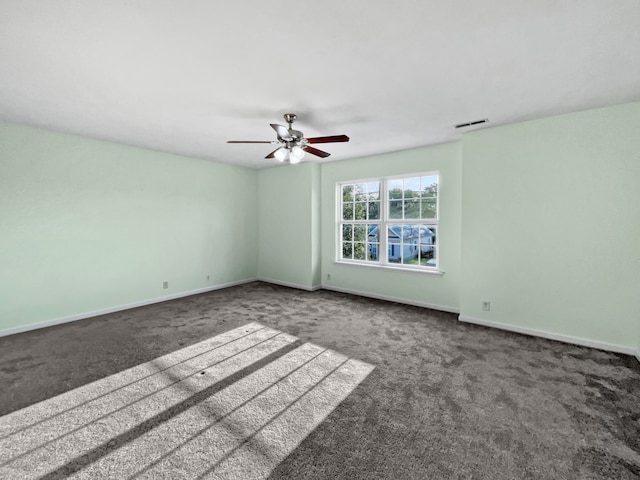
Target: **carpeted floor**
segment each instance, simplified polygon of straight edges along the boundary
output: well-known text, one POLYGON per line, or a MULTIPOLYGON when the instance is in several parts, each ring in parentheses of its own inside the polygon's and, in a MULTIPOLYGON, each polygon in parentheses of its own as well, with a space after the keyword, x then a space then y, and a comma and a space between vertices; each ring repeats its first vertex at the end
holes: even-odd
MULTIPOLYGON (((640 478, 640 365, 630 357, 459 323, 452 314, 325 291, 305 292, 258 282, 210 293, 26 333, 0 338, 0 415, 6 415, 55 396, 140 365, 256 322, 261 326, 296 337, 282 356, 269 357, 250 371, 229 376, 225 386, 189 397, 194 404, 208 401, 223 388, 235 385, 282 359, 307 342, 374 367, 322 421, 270 472, 269 479, 619 479, 640 478)), ((132 448, 144 435, 175 420, 182 412, 169 410, 156 418, 156 422, 103 446, 96 459, 132 448)), ((65 470, 59 468, 47 478, 63 478, 65 470)), ((129 462, 145 462, 139 452, 129 462)), ((240 471, 230 478, 243 478, 240 471)))

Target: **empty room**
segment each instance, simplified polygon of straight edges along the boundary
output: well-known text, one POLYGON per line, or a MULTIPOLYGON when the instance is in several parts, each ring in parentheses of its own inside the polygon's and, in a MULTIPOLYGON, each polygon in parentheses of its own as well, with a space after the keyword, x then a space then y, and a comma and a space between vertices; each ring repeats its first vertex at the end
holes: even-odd
POLYGON ((0 479, 493 479, 640 479, 640 28, 640 4, 636 0, 436 2, 290 2, 65 1, 0 0, 0 479))

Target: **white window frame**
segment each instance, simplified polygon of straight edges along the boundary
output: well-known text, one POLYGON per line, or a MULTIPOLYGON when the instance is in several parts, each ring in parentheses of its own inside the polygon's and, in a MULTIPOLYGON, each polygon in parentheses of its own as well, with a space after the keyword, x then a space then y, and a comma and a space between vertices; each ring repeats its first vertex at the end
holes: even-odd
POLYGON ((441 276, 445 273, 440 268, 440 230, 439 226, 441 189, 441 175, 439 171, 431 171, 373 178, 344 181, 336 183, 336 254, 334 263, 357 266, 424 273, 441 276), (388 219, 388 208, 389 204, 388 191, 388 183, 393 180, 418 177, 425 176, 438 176, 438 186, 436 198, 436 215, 434 219, 388 219), (414 265, 390 262, 388 260, 388 231, 389 225, 434 225, 437 233, 435 251, 436 266, 414 265), (343 220, 343 186, 371 182, 380 182, 380 220, 369 219, 361 220, 343 220), (346 259, 342 258, 342 245, 343 225, 372 224, 380 224, 378 261, 366 260, 346 259))

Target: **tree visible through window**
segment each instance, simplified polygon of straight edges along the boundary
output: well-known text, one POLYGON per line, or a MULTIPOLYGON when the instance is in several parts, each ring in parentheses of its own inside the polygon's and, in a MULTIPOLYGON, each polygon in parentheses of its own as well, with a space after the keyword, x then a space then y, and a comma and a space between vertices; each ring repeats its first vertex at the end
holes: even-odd
POLYGON ((424 174, 344 183, 339 184, 340 202, 339 235, 339 260, 378 264, 386 266, 403 266, 421 269, 437 269, 438 188, 439 178, 437 173, 424 174))

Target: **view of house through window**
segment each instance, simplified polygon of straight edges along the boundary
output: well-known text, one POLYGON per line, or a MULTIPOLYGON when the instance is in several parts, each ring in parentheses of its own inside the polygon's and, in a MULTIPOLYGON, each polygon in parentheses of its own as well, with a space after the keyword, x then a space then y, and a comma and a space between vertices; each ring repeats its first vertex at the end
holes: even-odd
POLYGON ((437 268, 438 181, 439 177, 437 173, 431 173, 344 183, 338 185, 340 197, 339 241, 339 260, 357 263, 376 264, 391 267, 397 266, 430 269, 437 268))

